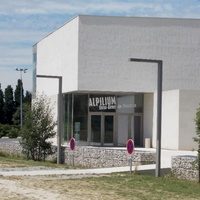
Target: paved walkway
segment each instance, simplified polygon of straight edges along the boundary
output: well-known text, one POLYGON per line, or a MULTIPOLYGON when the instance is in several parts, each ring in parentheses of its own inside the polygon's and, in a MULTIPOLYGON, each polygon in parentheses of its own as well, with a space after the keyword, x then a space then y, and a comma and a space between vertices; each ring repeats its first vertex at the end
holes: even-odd
MULTIPOLYGON (((102 174, 106 174, 116 172, 125 172, 130 171, 130 166, 125 166, 127 167, 120 167, 104 168, 84 169, 48 169, 32 170, 28 170, 24 169, 12 171, 0 171, 0 175, 5 176, 26 176, 49 175, 87 175, 102 174)), ((193 155, 193 156, 197 155, 197 151, 185 151, 165 150, 161 150, 161 169, 167 169, 171 168, 171 160, 172 156, 185 155, 193 155)), ((150 164, 152 165, 141 165, 137 167, 137 171, 150 171, 155 170, 156 166, 155 164, 150 164)), ((157 150, 150 148, 152 149, 150 149, 141 148, 137 150, 148 151, 155 151, 157 150)), ((132 169, 134 172, 135 167, 133 165, 132 169)))

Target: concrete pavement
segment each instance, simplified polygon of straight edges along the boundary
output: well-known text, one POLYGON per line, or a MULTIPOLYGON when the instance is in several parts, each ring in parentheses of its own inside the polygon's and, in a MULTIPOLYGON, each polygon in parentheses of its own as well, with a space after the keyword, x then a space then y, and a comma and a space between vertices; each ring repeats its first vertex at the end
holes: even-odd
MULTIPOLYGON (((83 169, 50 169, 28 170, 24 169, 9 171, 0 171, 0 175, 5 176, 28 176, 49 175, 86 175, 103 174, 107 174, 115 172, 126 172, 130 171, 130 166, 127 166, 123 167, 119 167, 103 168, 83 169)), ((186 151, 166 150, 161 150, 161 168, 162 170, 171 168, 171 158, 172 156, 185 155, 191 155, 196 156, 198 152, 194 151, 186 151)), ((143 165, 137 166, 137 171, 140 172, 149 172, 154 173, 156 166, 155 164, 151 164, 149 165, 143 165)), ((156 151, 156 149, 150 148, 151 149, 141 148, 135 148, 135 150, 146 151, 156 151)), ((132 166, 132 171, 134 171, 136 166, 132 166)))

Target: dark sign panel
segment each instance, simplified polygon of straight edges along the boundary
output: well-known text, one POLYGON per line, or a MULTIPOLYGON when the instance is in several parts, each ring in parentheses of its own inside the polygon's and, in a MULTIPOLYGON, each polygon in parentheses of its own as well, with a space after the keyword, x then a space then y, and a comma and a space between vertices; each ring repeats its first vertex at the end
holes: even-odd
POLYGON ((70 140, 70 149, 73 151, 75 148, 75 140, 76 139, 72 138, 70 140))
POLYGON ((116 96, 114 95, 101 95, 95 94, 97 95, 90 95, 89 100, 89 111, 92 112, 115 112, 116 110, 116 96))
POLYGON ((126 145, 128 154, 132 154, 134 150, 134 141, 131 139, 128 140, 126 145))

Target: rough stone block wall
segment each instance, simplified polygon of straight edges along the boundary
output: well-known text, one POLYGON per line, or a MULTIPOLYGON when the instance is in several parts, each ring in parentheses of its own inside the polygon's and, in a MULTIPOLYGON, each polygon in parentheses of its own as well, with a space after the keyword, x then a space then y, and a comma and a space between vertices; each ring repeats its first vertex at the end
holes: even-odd
MULTIPOLYGON (((80 166, 88 168, 109 167, 113 167, 128 166, 130 165, 130 154, 129 156, 125 148, 113 148, 109 147, 107 148, 84 146, 77 146, 73 152, 71 151, 69 147, 62 147, 61 152, 62 150, 61 160, 64 164, 78 166, 80 166)), ((0 139, 0 152, 6 152, 10 154, 11 155, 22 155, 22 148, 20 145, 19 141, 16 139, 12 139, 14 140, 7 138, 9 139, 0 139)), ((156 155, 155 152, 138 151, 134 151, 133 155, 132 156, 132 162, 134 166, 136 163, 140 165, 147 164, 154 164, 156 159, 156 155)), ((55 154, 51 155, 46 159, 50 160, 55 160, 57 156, 57 148, 53 147, 55 151, 55 154)))
POLYGON ((173 157, 172 158, 172 172, 177 178, 190 180, 193 181, 198 181, 198 177, 199 173, 197 169, 198 165, 197 162, 194 162, 197 160, 197 156, 175 156, 173 157))
MULTIPOLYGON (((130 155, 128 155, 126 149, 124 148, 116 149, 118 148, 110 148, 112 147, 107 148, 103 147, 104 148, 98 147, 100 148, 94 147, 86 147, 82 146, 84 147, 76 147, 74 151, 71 151, 69 147, 66 147, 65 152, 65 164, 69 165, 80 166, 89 168, 108 167, 115 167, 126 166, 130 165, 130 155)), ((134 166, 136 163, 140 165, 145 164, 154 164, 156 159, 156 157, 155 152, 137 151, 135 151, 132 156, 132 161, 134 166)))
POLYGON ((19 143, 18 140, 14 139, 16 140, 8 139, 0 139, 0 152, 5 152, 11 155, 21 155, 22 153, 22 148, 19 143))

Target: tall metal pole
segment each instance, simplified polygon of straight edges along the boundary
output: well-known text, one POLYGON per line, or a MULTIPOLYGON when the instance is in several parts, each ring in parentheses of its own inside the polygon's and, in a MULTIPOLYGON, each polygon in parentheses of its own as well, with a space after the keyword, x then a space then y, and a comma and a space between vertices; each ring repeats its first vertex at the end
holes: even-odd
POLYGON ((61 144, 62 128, 62 110, 63 106, 62 101, 63 97, 62 99, 62 77, 59 77, 59 87, 58 102, 58 134, 57 138, 58 150, 57 149, 58 153, 57 164, 61 164, 61 144))
POLYGON ((161 174, 160 170, 161 166, 160 162, 161 156, 161 131, 162 113, 162 61, 158 61, 158 65, 157 84, 157 134, 156 151, 156 177, 159 177, 161 174))
POLYGON ((63 106, 62 89, 62 76, 56 76, 42 75, 38 75, 35 77, 42 78, 54 78, 59 79, 58 92, 58 103, 57 105, 58 109, 57 124, 58 122, 57 135, 57 164, 61 164, 61 138, 62 134, 63 116, 62 112, 63 106))
POLYGON ((23 116, 22 111, 23 113, 22 104, 22 71, 20 71, 20 77, 21 81, 20 86, 20 123, 22 129, 23 123, 23 116))
POLYGON ((130 58, 130 61, 133 62, 139 62, 152 63, 156 63, 158 64, 157 73, 157 130, 156 147, 156 168, 155 173, 156 177, 159 177, 161 174, 161 154, 161 134, 162 112, 162 75, 163 61, 161 60, 143 59, 134 58, 130 58))
POLYGON ((23 123, 23 107, 22 103, 23 105, 22 100, 23 97, 21 96, 23 96, 22 93, 23 93, 22 90, 23 90, 22 87, 22 72, 27 73, 25 72, 29 69, 25 69, 19 68, 21 69, 16 68, 15 70, 20 72, 20 81, 21 79, 20 88, 20 125, 22 129, 23 123))

